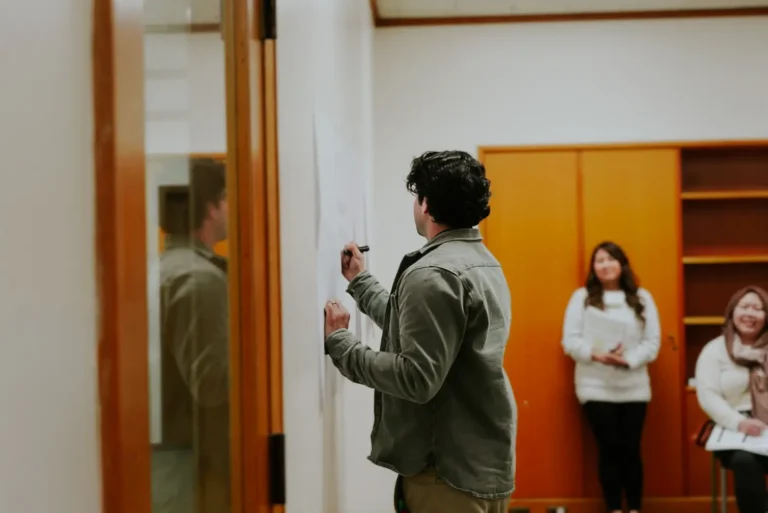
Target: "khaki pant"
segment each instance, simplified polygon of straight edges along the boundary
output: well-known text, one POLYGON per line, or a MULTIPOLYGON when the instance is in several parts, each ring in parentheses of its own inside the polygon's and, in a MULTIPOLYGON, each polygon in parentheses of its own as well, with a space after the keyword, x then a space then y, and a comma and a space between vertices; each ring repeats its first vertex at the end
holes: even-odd
POLYGON ((487 500, 476 498, 467 493, 459 491, 449 486, 439 477, 435 471, 428 471, 415 476, 402 478, 403 494, 409 513, 506 513, 510 498, 508 497, 492 500, 487 500))

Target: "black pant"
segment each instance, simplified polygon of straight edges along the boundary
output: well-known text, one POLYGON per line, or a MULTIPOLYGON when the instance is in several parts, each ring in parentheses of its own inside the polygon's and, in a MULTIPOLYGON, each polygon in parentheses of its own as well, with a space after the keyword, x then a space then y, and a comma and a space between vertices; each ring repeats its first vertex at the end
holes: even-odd
POLYGON ((765 476, 768 472, 768 457, 763 456, 740 450, 732 451, 719 451, 715 453, 724 467, 732 471, 734 476, 735 494, 738 507, 740 513, 765 513, 767 499, 765 476))
POLYGON ((647 402, 633 402, 617 403, 589 401, 583 407, 595 437, 599 452, 599 477, 608 510, 622 510, 622 495, 626 494, 627 507, 631 510, 639 510, 641 506, 643 481, 643 471, 640 448, 641 438, 647 407, 647 402))

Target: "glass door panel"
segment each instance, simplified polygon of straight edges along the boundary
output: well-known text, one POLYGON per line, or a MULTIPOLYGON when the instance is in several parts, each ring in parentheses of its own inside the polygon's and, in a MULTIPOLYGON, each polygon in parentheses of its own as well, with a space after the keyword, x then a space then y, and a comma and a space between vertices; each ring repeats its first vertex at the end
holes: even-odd
POLYGON ((239 342, 231 333, 230 229, 238 213, 231 211, 229 198, 237 194, 236 184, 230 183, 229 152, 230 125, 235 121, 227 116, 228 94, 226 24, 222 25, 223 7, 218 0, 145 0, 144 17, 147 279, 149 326, 148 350, 150 411, 152 513, 224 513, 239 510, 232 475, 238 473, 233 461, 232 419, 238 404, 231 402, 237 382, 231 378, 239 361, 239 342))

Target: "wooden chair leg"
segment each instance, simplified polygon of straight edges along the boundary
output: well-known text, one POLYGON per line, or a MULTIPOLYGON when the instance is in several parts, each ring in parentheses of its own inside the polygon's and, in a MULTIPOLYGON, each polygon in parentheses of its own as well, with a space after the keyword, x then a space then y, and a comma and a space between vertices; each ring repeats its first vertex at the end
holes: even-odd
POLYGON ((717 463, 716 458, 712 452, 711 465, 711 513, 718 513, 718 494, 717 471, 717 463))

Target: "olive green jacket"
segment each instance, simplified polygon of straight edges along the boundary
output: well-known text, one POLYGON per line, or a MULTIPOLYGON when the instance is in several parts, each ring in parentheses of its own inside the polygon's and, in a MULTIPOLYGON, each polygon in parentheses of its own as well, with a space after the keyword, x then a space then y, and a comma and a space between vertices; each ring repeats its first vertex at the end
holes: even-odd
POLYGON ((503 359, 511 322, 511 303, 509 290, 500 264, 483 244, 477 229, 457 229, 442 232, 419 250, 404 256, 390 293, 368 272, 361 273, 350 282, 348 290, 361 310, 383 330, 380 350, 376 351, 361 343, 349 330, 337 330, 326 338, 326 350, 341 373, 352 381, 375 389, 371 461, 408 477, 433 467, 449 485, 481 498, 491 499, 508 496, 514 489, 516 427, 517 419, 515 399, 503 366, 503 359))
POLYGON ((162 348, 162 449, 188 448, 194 451, 195 495, 196 511, 203 513, 216 513, 229 510, 230 469, 229 418, 229 323, 227 261, 197 241, 169 238, 167 247, 161 257, 160 282, 162 348))

